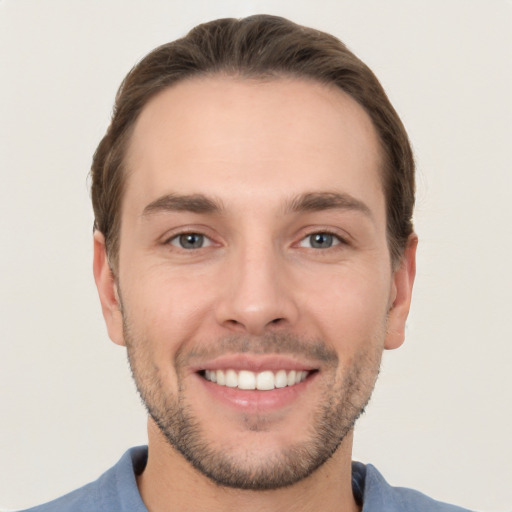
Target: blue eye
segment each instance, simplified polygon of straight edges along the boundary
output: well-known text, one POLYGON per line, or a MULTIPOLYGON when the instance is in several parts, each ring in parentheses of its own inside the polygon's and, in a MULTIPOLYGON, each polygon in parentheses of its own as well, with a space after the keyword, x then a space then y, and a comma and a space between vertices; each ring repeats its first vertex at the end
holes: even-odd
POLYGON ((332 247, 341 243, 340 239, 335 235, 325 232, 320 232, 318 233, 314 233, 304 238, 299 245, 302 247, 308 247, 316 249, 327 249, 332 247))
POLYGON ((196 249, 202 248, 210 245, 211 243, 209 239, 203 235, 198 233, 182 233, 184 234, 178 235, 170 240, 170 244, 187 250, 196 249))

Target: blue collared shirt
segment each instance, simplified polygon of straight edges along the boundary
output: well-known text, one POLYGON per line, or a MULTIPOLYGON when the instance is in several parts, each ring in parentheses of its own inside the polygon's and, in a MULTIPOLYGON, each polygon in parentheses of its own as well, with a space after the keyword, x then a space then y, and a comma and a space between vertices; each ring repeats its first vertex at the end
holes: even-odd
MULTIPOLYGON (((136 475, 142 473, 147 461, 147 446, 142 446, 129 449, 116 465, 107 471, 97 480, 51 502, 29 509, 23 512, 148 512, 140 496, 136 481, 136 475)), ((355 462, 352 466, 352 482, 354 495, 358 503, 363 505, 362 512, 471 512, 465 509, 436 501, 415 490, 390 486, 374 466, 355 462)))

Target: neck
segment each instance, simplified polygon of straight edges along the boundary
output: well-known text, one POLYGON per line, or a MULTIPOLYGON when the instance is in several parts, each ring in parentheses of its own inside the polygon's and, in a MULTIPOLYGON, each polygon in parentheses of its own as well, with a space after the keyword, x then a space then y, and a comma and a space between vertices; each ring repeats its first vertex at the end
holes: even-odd
POLYGON ((170 446, 154 423, 149 419, 148 433, 149 437, 148 461, 144 471, 137 479, 140 494, 149 512, 168 512, 173 511, 186 512, 200 510, 207 510, 213 512, 229 510, 244 510, 244 512, 259 512, 279 510, 283 512, 304 512, 308 511, 338 512, 342 510, 348 512, 355 512, 360 510, 355 501, 352 493, 351 474, 352 432, 345 438, 334 455, 310 476, 295 484, 281 489, 260 491, 233 489, 217 485, 197 470, 178 452, 170 446))

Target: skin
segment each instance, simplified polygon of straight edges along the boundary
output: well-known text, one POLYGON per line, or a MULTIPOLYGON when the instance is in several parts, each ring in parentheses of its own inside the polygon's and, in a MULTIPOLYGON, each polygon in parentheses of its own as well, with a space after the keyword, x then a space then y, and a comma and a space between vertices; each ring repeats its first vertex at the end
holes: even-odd
MULTIPOLYGON (((94 273, 110 338, 117 344, 128 346, 132 368, 141 394, 159 410, 183 403, 200 430, 201 440, 216 454, 228 458, 249 472, 266 468, 269 460, 280 461, 288 448, 307 445, 315 434, 318 411, 338 406, 355 417, 368 401, 377 375, 382 351, 402 345, 415 271, 416 235, 411 236, 400 265, 392 267, 386 236, 385 202, 380 175, 381 160, 379 141, 371 121, 363 109, 342 91, 309 81, 283 78, 266 82, 217 76, 184 81, 160 93, 145 106, 135 126, 127 157, 128 178, 122 208, 118 275, 114 277, 106 259, 103 235, 95 232, 94 273), (257 400, 267 391, 245 392, 239 404, 225 398, 197 372, 227 356, 229 367, 242 351, 252 365, 286 364, 306 366, 315 371, 291 398, 269 404, 257 400), (204 234, 205 245, 196 249, 183 249, 179 236, 184 233, 204 234), (313 248, 311 234, 333 233, 333 244, 313 248), (308 348, 321 345, 330 357, 317 359, 308 348), (278 341, 294 339, 302 348, 295 351, 292 344, 278 341), (191 205, 190 198, 201 195, 200 207, 191 205), (306 205, 314 193, 315 206, 306 205)), ((149 511, 224 510, 359 510, 350 491, 352 431, 340 433, 334 454, 310 475, 284 488, 257 491, 220 486, 190 464, 168 441, 153 419, 149 418, 149 461, 137 484, 149 511)))

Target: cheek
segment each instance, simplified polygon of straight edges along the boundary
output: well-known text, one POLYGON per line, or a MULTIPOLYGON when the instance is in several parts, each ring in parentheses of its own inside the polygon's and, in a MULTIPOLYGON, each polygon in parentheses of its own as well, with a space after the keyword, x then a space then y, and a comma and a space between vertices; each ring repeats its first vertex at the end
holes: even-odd
POLYGON ((358 351, 362 345, 379 343, 384 341, 390 282, 379 272, 367 270, 359 272, 352 269, 342 269, 321 277, 317 275, 315 281, 315 286, 311 286, 303 295, 304 310, 309 312, 308 316, 326 341, 340 351, 340 356, 347 356, 358 351))
POLYGON ((211 287, 205 287, 201 276, 190 274, 174 272, 163 272, 158 268, 144 273, 144 279, 139 279, 127 277, 123 283, 122 291, 123 303, 133 330, 152 343, 155 351, 176 351, 185 340, 190 339, 196 335, 213 299, 207 294, 211 287))

